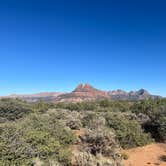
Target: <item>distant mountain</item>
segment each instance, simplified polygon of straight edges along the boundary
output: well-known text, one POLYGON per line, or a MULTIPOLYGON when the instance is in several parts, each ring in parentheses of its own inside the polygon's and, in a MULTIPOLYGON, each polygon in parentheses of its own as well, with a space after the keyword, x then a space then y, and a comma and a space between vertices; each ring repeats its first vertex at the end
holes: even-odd
POLYGON ((13 94, 8 96, 4 96, 0 97, 1 98, 19 98, 27 101, 28 102, 36 102, 41 100, 44 101, 52 101, 58 96, 63 94, 65 93, 59 92, 42 92, 44 93, 30 94, 13 94))
POLYGON ((126 92, 122 90, 118 89, 119 90, 109 91, 105 91, 99 90, 88 84, 81 84, 77 86, 75 90, 70 93, 59 95, 55 100, 55 102, 74 102, 89 101, 101 99, 107 98, 105 99, 120 100, 141 100, 151 98, 159 98, 160 96, 151 95, 147 90, 143 89, 137 90, 139 91, 134 91, 126 92))
POLYGON ((69 93, 55 92, 46 92, 34 94, 30 94, 18 95, 16 94, 8 96, 0 97, 1 98, 20 98, 29 102, 35 102, 41 100, 51 102, 75 102, 90 101, 103 99, 122 100, 141 100, 149 98, 159 98, 160 96, 151 95, 147 90, 143 89, 141 89, 137 91, 132 91, 128 92, 118 89, 119 90, 110 91, 106 91, 100 90, 95 88, 89 84, 79 84, 73 91, 69 93))
POLYGON ((109 96, 108 92, 100 90, 99 90, 95 88, 89 84, 81 84, 77 86, 75 90, 70 93, 66 94, 59 95, 56 99, 55 101, 66 102, 75 102, 88 101, 100 99, 105 98, 109 98, 109 96))
POLYGON ((149 98, 154 98, 152 99, 157 98, 161 97, 159 96, 151 95, 148 91, 144 89, 139 89, 141 90, 135 91, 126 92, 122 90, 110 91, 107 93, 110 95, 111 99, 118 100, 141 100, 149 98))

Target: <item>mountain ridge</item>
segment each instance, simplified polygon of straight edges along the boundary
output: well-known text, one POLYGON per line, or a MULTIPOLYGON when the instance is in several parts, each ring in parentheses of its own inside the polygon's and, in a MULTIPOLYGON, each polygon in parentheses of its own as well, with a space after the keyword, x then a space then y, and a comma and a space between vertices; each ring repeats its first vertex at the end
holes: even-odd
POLYGON ((25 100, 29 102, 36 102, 40 100, 54 102, 76 102, 89 101, 103 99, 122 100, 141 100, 149 98, 155 99, 153 98, 160 98, 161 96, 154 95, 150 94, 147 90, 143 89, 142 89, 135 91, 126 92, 126 91, 120 89, 107 91, 102 90, 95 88, 91 85, 87 83, 85 84, 80 84, 71 92, 44 92, 33 94, 14 94, 7 96, 1 96, 0 98, 19 98, 25 100))

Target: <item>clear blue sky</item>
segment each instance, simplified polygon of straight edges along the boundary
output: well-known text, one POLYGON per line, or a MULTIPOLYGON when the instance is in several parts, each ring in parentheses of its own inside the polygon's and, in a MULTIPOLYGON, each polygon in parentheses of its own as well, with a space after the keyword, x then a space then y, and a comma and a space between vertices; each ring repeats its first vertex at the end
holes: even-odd
POLYGON ((117 89, 134 90, 141 88, 147 89, 152 93, 166 96, 166 1, 162 0, 5 0, 0 2, 0 95, 4 95, 12 93, 31 93, 45 91, 71 91, 78 83, 85 82, 90 83, 96 87, 107 90, 117 89))

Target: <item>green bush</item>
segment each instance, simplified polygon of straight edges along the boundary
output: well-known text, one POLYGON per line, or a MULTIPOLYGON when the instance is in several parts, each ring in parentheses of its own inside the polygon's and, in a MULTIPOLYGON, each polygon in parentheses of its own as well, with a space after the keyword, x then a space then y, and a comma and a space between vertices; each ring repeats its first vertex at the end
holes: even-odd
POLYGON ((108 100, 107 99, 99 101, 99 106, 102 107, 107 108, 105 107, 110 107, 111 106, 111 102, 108 100))
POLYGON ((101 115, 93 112, 90 112, 86 114, 83 119, 82 122, 85 128, 86 127, 90 129, 96 129, 101 128, 105 126, 106 122, 105 118, 101 115))
POLYGON ((148 124, 150 127, 152 131, 154 138, 159 141, 164 141, 165 143, 166 139, 166 111, 162 111, 157 113, 156 114, 152 119, 151 117, 151 122, 148 123, 148 124))
POLYGON ((132 112, 136 113, 138 117, 138 114, 142 113, 148 116, 149 117, 149 121, 142 126, 145 130, 146 131, 151 133, 153 137, 156 141, 166 141, 166 99, 158 99, 154 100, 150 99, 149 100, 145 100, 136 102, 135 103, 132 107, 132 112))
POLYGON ((159 115, 161 116, 159 116, 157 121, 158 127, 158 129, 161 140, 166 141, 166 112, 162 114, 159 115))
POLYGON ((100 128, 93 130, 89 130, 82 138, 81 140, 83 141, 84 147, 86 147, 86 151, 90 152, 93 155, 97 157, 103 156, 107 158, 108 157, 110 161, 111 161, 115 164, 112 165, 116 165, 117 162, 118 164, 121 160, 120 148, 118 144, 115 140, 115 135, 110 129, 106 128, 104 128, 98 129, 100 128))
POLYGON ((0 102, 0 116, 1 118, 5 118, 7 120, 13 120, 21 118, 28 114, 32 112, 32 108, 31 105, 19 99, 1 99, 0 102))
POLYGON ((84 114, 84 116, 82 120, 83 127, 88 127, 88 129, 91 125, 91 123, 92 119, 96 119, 97 118, 97 114, 94 112, 86 112, 88 113, 84 114))
POLYGON ((95 157, 90 153, 85 151, 86 152, 81 152, 76 155, 75 158, 75 165, 78 166, 97 166, 97 161, 95 157))
POLYGON ((103 110, 103 111, 116 112, 125 112, 130 111, 130 108, 132 104, 132 102, 126 101, 115 101, 104 99, 106 100, 103 100, 99 101, 100 111, 103 110))
POLYGON ((133 120, 129 120, 122 115, 121 113, 117 114, 113 113, 110 113, 106 115, 106 117, 107 123, 109 127, 114 129, 115 131, 116 137, 118 140, 120 144, 123 148, 130 148, 145 145, 151 142, 152 140, 149 134, 144 133, 141 127, 137 121, 133 120))
POLYGON ((131 108, 132 112, 133 112, 137 114, 142 113, 148 115, 151 119, 154 115, 155 116, 156 113, 163 111, 165 112, 166 110, 166 99, 154 99, 156 100, 148 99, 150 100, 145 100, 137 101, 133 104, 131 108))
POLYGON ((29 165, 33 163, 33 159, 37 157, 43 162, 47 162, 48 160, 53 158, 58 161, 64 165, 68 165, 70 161, 70 156, 69 145, 73 144, 75 140, 73 133, 60 122, 52 117, 48 115, 30 115, 24 119, 11 123, 5 123, 0 125, 0 162, 1 162, 7 165, 29 165))
POLYGON ((76 111, 87 110, 91 110, 91 111, 96 109, 97 107, 97 103, 95 102, 81 102, 77 103, 57 103, 56 106, 57 108, 61 108, 66 109, 73 111, 75 110, 76 111))
POLYGON ((88 145, 88 147, 90 151, 93 155, 102 154, 106 156, 110 156, 113 152, 115 147, 116 148, 117 148, 115 140, 115 136, 113 132, 112 132, 108 129, 99 129, 95 130, 89 130, 86 134, 84 138, 84 140, 86 143, 90 145, 89 147, 88 145))
POLYGON ((34 110, 35 110, 40 113, 45 113, 50 109, 52 109, 56 107, 54 103, 50 103, 42 101, 37 102, 32 104, 34 110))

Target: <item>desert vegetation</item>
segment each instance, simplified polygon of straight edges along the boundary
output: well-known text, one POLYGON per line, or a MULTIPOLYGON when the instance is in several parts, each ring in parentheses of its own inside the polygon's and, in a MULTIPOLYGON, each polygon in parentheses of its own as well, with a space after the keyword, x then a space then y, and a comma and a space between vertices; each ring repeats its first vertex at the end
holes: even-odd
POLYGON ((5 166, 25 165, 26 166, 33 165, 72 166, 121 166, 121 159, 129 157, 121 153, 121 149, 127 149, 141 146, 149 144, 153 142, 166 142, 166 99, 151 99, 139 101, 121 101, 101 100, 92 102, 70 103, 48 103, 42 102, 32 103, 28 103, 19 99, 0 99, 0 165, 5 166))

